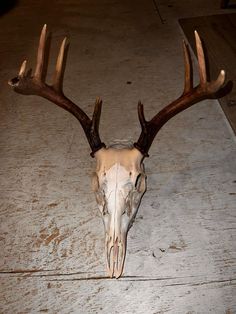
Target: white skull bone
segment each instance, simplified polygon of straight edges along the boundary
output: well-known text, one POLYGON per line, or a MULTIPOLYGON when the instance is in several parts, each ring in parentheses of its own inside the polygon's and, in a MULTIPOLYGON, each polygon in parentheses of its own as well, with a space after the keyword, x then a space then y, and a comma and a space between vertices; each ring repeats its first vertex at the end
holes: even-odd
POLYGON ((97 163, 97 167, 92 179, 92 186, 95 193, 97 203, 102 216, 105 230, 105 250, 108 276, 117 278, 122 275, 126 251, 126 243, 127 233, 132 224, 138 209, 142 197, 146 189, 146 176, 144 172, 143 160, 143 156, 135 147, 121 147, 117 145, 99 150, 95 155, 97 163))

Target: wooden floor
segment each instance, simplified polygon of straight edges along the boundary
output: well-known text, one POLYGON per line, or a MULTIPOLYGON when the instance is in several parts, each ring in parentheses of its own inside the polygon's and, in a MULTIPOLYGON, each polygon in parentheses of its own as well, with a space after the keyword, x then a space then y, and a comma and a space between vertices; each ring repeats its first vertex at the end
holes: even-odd
POLYGON ((127 254, 123 278, 108 280, 105 270, 104 239, 103 224, 90 187, 90 175, 95 168, 94 160, 89 157, 90 150, 80 126, 72 115, 38 97, 17 95, 7 84, 8 80, 16 75, 22 61, 27 58, 30 65, 34 66, 39 33, 43 24, 47 23, 52 32, 51 61, 49 65, 49 82, 59 45, 65 35, 71 37, 64 83, 65 94, 81 106, 90 116, 96 96, 100 96, 104 99, 101 121, 101 137, 107 144, 117 138, 136 140, 140 132, 137 111, 138 100, 142 100, 148 118, 181 94, 183 87, 183 76, 182 32, 178 23, 178 18, 196 15, 200 16, 220 13, 219 0, 184 0, 158 1, 160 17, 153 1, 141 0, 50 0, 22 0, 0 17, 0 218, 0 314, 48 313, 57 314, 88 314, 92 313, 139 314, 231 314, 236 313, 236 150, 235 138, 216 99, 205 101, 194 106, 174 118, 161 130, 150 151, 150 157, 145 161, 148 187, 133 226, 129 232, 127 254))
POLYGON ((229 14, 222 14, 181 19, 179 21, 184 33, 192 48, 195 52, 194 30, 196 29, 199 33, 204 42, 208 59, 210 65, 209 70, 211 78, 216 78, 220 70, 223 69, 227 72, 228 90, 227 95, 219 100, 222 107, 235 133, 236 133, 236 13, 229 14))

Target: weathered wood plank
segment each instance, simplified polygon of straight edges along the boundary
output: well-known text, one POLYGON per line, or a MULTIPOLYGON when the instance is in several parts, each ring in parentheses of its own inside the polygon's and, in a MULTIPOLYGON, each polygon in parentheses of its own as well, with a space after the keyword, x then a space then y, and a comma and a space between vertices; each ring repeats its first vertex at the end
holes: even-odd
MULTIPOLYGON (((148 188, 135 222, 129 234, 124 278, 112 280, 106 278, 103 250, 104 246, 103 226, 91 191, 89 174, 93 171, 94 163, 89 158, 89 149, 80 127, 73 117, 43 100, 18 95, 6 88, 6 81, 15 75, 21 60, 28 56, 33 65, 39 32, 43 23, 48 22, 53 32, 52 59, 56 54, 60 39, 66 34, 70 34, 71 42, 65 79, 65 92, 75 101, 81 103, 87 112, 91 113, 95 97, 99 95, 104 99, 101 129, 102 137, 106 143, 116 138, 136 139, 140 131, 136 110, 138 98, 142 100, 148 117, 179 95, 182 88, 183 66, 180 31, 176 26, 176 17, 188 7, 188 16, 193 10, 193 2, 186 1, 180 11, 180 1, 172 1, 174 8, 168 7, 168 2, 163 2, 161 9, 166 15, 167 22, 164 26, 158 21, 151 1, 82 1, 74 0, 50 2, 44 1, 22 1, 8 15, 2 16, 0 22, 1 63, 0 80, 1 100, 0 123, 0 177, 0 218, 1 222, 0 245, 0 312, 5 314, 20 313, 127 313, 218 314, 236 312, 235 262, 236 242, 235 225, 236 147, 216 101, 207 101, 192 108, 173 119, 160 133, 151 150, 151 157, 145 161, 148 178, 148 188)), ((207 4, 202 0, 195 5, 197 11, 207 4)))
POLYGON ((234 308, 234 300, 232 294, 232 290, 235 285, 235 281, 227 280, 220 281, 208 278, 172 278, 167 279, 161 278, 149 278, 125 277, 118 281, 108 279, 106 280, 97 278, 82 280, 78 278, 67 278, 44 276, 40 278, 30 277, 26 275, 11 277, 1 280, 5 291, 15 285, 15 295, 6 295, 6 300, 8 305, 2 308, 3 313, 78 313, 108 313, 112 309, 112 313, 143 313, 143 309, 148 313, 181 313, 180 309, 185 304, 185 313, 208 313, 212 312, 221 313, 226 313, 227 309, 231 309, 234 308), (222 293, 228 305, 227 308, 220 302, 222 293), (209 305, 209 299, 214 299, 215 304, 209 305), (24 301, 22 305, 22 298, 24 301))

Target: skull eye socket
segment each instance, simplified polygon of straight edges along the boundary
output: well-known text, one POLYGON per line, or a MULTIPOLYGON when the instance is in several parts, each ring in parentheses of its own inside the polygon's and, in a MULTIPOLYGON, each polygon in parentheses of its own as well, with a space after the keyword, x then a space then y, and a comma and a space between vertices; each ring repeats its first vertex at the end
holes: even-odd
POLYGON ((131 214, 132 210, 132 202, 131 197, 132 199, 132 193, 130 192, 127 196, 125 200, 125 209, 122 214, 122 215, 126 213, 128 216, 128 218, 131 214))
POLYGON ((99 189, 99 180, 98 176, 94 171, 92 178, 92 188, 93 192, 97 192, 99 189))
POLYGON ((141 176, 143 174, 139 173, 136 179, 135 184, 135 188, 138 189, 140 184, 141 176))
POLYGON ((107 214, 108 214, 107 200, 106 197, 104 189, 101 187, 99 190, 100 197, 101 201, 100 206, 101 204, 102 208, 101 212, 103 216, 107 214))
POLYGON ((144 193, 146 189, 146 177, 143 173, 139 173, 136 179, 135 185, 135 189, 140 193, 144 193))

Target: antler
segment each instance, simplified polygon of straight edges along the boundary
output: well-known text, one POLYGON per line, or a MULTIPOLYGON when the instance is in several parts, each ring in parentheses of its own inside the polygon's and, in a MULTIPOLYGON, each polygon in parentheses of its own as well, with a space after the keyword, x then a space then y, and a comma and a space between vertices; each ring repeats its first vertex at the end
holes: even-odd
POLYGON ((197 52, 200 84, 193 88, 192 66, 190 54, 189 49, 186 43, 184 41, 183 43, 185 66, 185 84, 183 94, 177 99, 164 108, 158 113, 149 121, 146 121, 144 114, 143 104, 140 101, 138 104, 138 113, 139 119, 141 126, 142 131, 138 140, 134 145, 144 156, 144 157, 148 157, 148 152, 153 141, 156 135, 163 125, 171 118, 180 112, 197 103, 205 99, 213 98, 217 98, 216 92, 220 90, 224 83, 225 79, 225 71, 221 70, 217 80, 208 82, 206 72, 205 59, 201 41, 196 30, 195 32, 195 37, 197 52))
POLYGON ((22 64, 18 76, 9 81, 9 85, 13 86, 14 90, 18 93, 26 95, 37 95, 45 98, 73 114, 79 121, 84 131, 92 151, 90 156, 94 157, 94 153, 103 147, 105 147, 105 144, 101 142, 99 134, 99 124, 102 105, 102 101, 98 98, 96 100, 92 119, 90 119, 84 111, 65 96, 62 89, 64 72, 63 69, 65 62, 66 39, 65 37, 62 43, 59 52, 53 79, 53 84, 51 85, 46 84, 43 77, 43 73, 45 65, 45 51, 47 32, 47 28, 45 24, 41 33, 38 50, 36 68, 33 76, 31 76, 31 70, 26 73, 26 59, 22 64))

